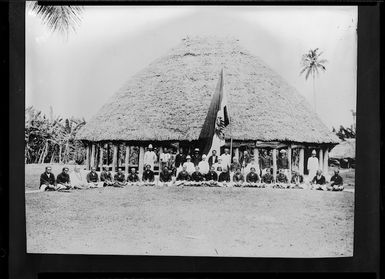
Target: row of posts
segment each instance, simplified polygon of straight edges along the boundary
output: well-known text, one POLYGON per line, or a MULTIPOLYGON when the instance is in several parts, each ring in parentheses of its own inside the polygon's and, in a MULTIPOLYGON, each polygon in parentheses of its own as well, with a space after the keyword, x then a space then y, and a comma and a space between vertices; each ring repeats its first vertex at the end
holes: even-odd
MULTIPOLYGON (((320 148, 318 151, 319 169, 321 169, 324 174, 328 175, 328 166, 329 152, 328 148, 320 148)), ((87 147, 87 155, 88 169, 92 166, 96 166, 96 152, 97 144, 92 144, 87 147)), ((299 148, 299 171, 302 176, 304 174, 305 160, 305 151, 304 147, 299 147, 295 146, 295 148, 299 148)), ((118 166, 118 145, 113 143, 113 154, 112 171, 116 173, 118 166)), ((138 167, 139 175, 141 176, 143 172, 144 162, 144 154, 145 150, 143 146, 139 146, 139 163, 138 167)), ((287 157, 289 165, 289 175, 288 179, 291 180, 292 166, 292 152, 293 146, 287 146, 287 157)), ((130 151, 131 149, 129 145, 125 145, 125 173, 127 174, 130 166, 129 163, 130 151)), ((275 180, 277 171, 277 155, 278 149, 273 147, 272 151, 273 163, 273 174, 275 180)), ((103 154, 104 149, 103 145, 99 145, 99 154, 100 156, 99 161, 99 165, 101 169, 103 165, 103 154)), ((256 164, 259 165, 259 149, 254 147, 254 159, 256 164)), ((239 148, 234 148, 235 157, 239 159, 239 148)), ((160 148, 160 152, 161 154, 164 148, 160 148)))

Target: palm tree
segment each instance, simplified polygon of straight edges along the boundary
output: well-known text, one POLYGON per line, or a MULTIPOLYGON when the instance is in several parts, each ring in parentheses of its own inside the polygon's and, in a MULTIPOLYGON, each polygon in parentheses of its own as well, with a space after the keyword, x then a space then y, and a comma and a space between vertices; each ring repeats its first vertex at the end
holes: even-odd
POLYGON ((326 67, 323 65, 328 62, 327 61, 326 59, 320 59, 320 55, 321 56, 323 52, 318 52, 319 48, 313 49, 315 50, 310 49, 307 53, 302 56, 302 69, 299 74, 304 74, 302 73, 306 72, 305 79, 307 80, 310 75, 312 75, 313 79, 313 93, 314 109, 316 112, 316 101, 315 82, 315 78, 317 74, 318 77, 319 71, 320 68, 322 71, 326 71, 326 67))
POLYGON ((57 32, 68 35, 69 31, 75 31, 77 26, 81 23, 81 15, 83 11, 83 6, 61 6, 41 5, 36 1, 32 2, 27 2, 27 7, 37 14, 41 19, 53 32, 57 32))

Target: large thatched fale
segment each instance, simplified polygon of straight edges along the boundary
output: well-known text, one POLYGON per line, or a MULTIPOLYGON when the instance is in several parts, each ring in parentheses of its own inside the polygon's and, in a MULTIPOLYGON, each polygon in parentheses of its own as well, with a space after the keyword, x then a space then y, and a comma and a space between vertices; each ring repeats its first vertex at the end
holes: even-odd
POLYGON ((231 123, 226 129, 225 136, 227 140, 232 139, 236 147, 243 142, 253 142, 256 147, 266 145, 274 147, 282 143, 316 147, 329 148, 338 143, 338 138, 328 130, 303 97, 279 75, 272 70, 260 59, 241 47, 237 39, 210 38, 183 39, 181 43, 164 56, 153 62, 141 71, 129 79, 79 132, 78 138, 88 142, 123 142, 138 146, 149 142, 182 141, 193 142, 198 141, 219 76, 221 69, 223 69, 224 92, 227 94, 231 123))

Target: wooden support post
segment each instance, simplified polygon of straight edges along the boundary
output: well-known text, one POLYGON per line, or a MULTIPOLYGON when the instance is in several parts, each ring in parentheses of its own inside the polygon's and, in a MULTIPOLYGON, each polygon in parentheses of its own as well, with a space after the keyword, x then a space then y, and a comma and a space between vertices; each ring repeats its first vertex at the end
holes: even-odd
POLYGON ((328 158, 329 160, 329 152, 328 148, 326 148, 324 154, 324 158, 323 169, 324 175, 325 177, 329 177, 328 158))
POLYGON ((107 164, 109 167, 110 163, 110 145, 111 144, 107 143, 107 164))
POLYGON ((95 167, 95 144, 92 144, 91 150, 91 154, 90 159, 91 157, 90 163, 91 167, 95 167))
POLYGON ((239 153, 239 148, 235 148, 234 153, 235 153, 234 156, 235 157, 238 159, 239 162, 239 156, 240 158, 239 153))
POLYGON ((104 154, 103 144, 101 144, 99 150, 99 162, 100 170, 102 170, 103 166, 103 156, 104 158, 103 154, 104 156, 103 152, 104 154))
POLYGON ((142 146, 140 146, 139 151, 139 168, 138 166, 139 170, 138 170, 139 172, 139 178, 142 179, 144 163, 144 147, 142 146))
POLYGON ((276 182, 277 170, 277 150, 275 147, 272 151, 273 161, 273 176, 274 182, 276 182))
POLYGON ((90 146, 91 145, 87 144, 86 151, 86 158, 87 168, 89 171, 91 166, 90 163, 90 157, 91 153, 90 150, 90 146))
POLYGON ((299 152, 299 171, 301 175, 304 175, 304 152, 305 154, 304 149, 305 148, 301 148, 299 152))
POLYGON ((323 152, 322 148, 320 148, 319 153, 319 169, 322 170, 323 170, 323 152))
POLYGON ((112 167, 112 171, 115 172, 117 171, 117 167, 118 153, 118 148, 117 144, 113 144, 113 158, 112 167))
POLYGON ((289 170, 288 179, 289 183, 291 182, 292 170, 292 149, 290 145, 289 145, 287 150, 287 154, 288 164, 289 170))
POLYGON ((125 174, 128 175, 129 171, 129 162, 130 150, 130 146, 128 145, 126 145, 125 154, 125 174))
POLYGON ((259 152, 258 148, 254 148, 253 152, 254 154, 254 160, 257 167, 257 170, 255 170, 259 173, 257 174, 260 175, 259 170, 260 170, 259 161, 259 152))

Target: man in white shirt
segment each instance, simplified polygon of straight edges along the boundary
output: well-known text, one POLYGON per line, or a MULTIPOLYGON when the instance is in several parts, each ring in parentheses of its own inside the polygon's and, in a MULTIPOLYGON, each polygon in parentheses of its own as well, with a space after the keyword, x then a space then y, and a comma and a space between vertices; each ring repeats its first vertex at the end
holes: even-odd
POLYGON ((204 153, 202 156, 202 161, 200 161, 198 165, 199 167, 200 172, 204 175, 206 175, 208 173, 209 169, 209 164, 207 160, 207 157, 204 153))
POLYGON ((171 157, 171 155, 166 147, 165 149, 164 147, 164 152, 160 154, 160 158, 161 168, 163 170, 165 166, 168 166, 168 163, 171 157))
POLYGON ((157 157, 154 151, 153 152, 153 147, 151 143, 148 147, 148 148, 144 155, 144 165, 150 165, 150 168, 153 172, 154 168, 154 164, 157 160, 157 157))
POLYGON ((310 182, 314 177, 315 176, 317 171, 319 168, 319 162, 317 157, 316 156, 316 152, 314 149, 312 152, 312 156, 308 158, 307 167, 309 174, 308 178, 310 182))
POLYGON ((187 167, 186 168, 186 170, 189 174, 190 175, 195 171, 195 167, 193 163, 191 161, 191 157, 189 154, 186 158, 187 161, 183 164, 183 168, 187 167))
POLYGON ((226 169, 230 169, 229 168, 231 164, 231 157, 229 153, 229 149, 227 147, 225 150, 225 154, 224 152, 220 157, 222 160, 222 165, 226 167, 226 169))

